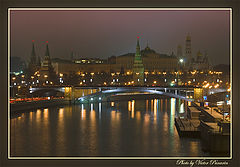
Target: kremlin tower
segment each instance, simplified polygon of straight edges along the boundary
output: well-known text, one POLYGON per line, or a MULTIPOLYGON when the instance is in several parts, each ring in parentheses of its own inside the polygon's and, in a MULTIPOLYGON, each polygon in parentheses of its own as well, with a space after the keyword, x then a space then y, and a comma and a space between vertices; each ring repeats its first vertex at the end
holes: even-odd
POLYGON ((134 59, 133 70, 133 77, 134 85, 144 85, 144 68, 142 60, 141 51, 140 53, 139 37, 137 37, 137 42, 136 51, 134 59))

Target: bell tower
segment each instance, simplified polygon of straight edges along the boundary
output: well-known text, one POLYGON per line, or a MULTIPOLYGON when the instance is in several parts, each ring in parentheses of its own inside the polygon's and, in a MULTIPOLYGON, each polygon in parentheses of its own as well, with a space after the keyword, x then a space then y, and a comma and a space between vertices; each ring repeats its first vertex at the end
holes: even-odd
POLYGON ((186 46, 185 50, 186 62, 187 65, 191 64, 192 58, 191 43, 191 36, 188 34, 186 38, 186 46))

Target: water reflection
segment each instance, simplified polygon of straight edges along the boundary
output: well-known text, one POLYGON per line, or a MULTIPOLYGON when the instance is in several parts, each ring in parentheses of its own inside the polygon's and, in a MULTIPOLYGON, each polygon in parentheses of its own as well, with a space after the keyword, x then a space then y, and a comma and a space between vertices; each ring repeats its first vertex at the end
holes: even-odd
POLYGON ((131 104, 132 104, 131 110, 132 108, 131 113, 131 118, 134 118, 135 104, 135 100, 132 100, 131 104))
POLYGON ((40 122, 41 120, 41 110, 39 108, 36 113, 36 118, 37 122, 40 122))
POLYGON ((184 103, 181 103, 180 108, 179 114, 180 112, 181 114, 185 112, 184 105, 184 103))
POLYGON ((98 107, 99 115, 99 119, 101 119, 101 115, 102 107, 102 103, 99 103, 99 109, 98 107))
POLYGON ((132 109, 132 102, 130 101, 128 101, 128 111, 130 111, 131 113, 132 109))
POLYGON ((115 103, 113 102, 111 102, 111 106, 114 107, 115 103))
POLYGON ((154 99, 154 111, 153 109, 154 115, 154 121, 155 125, 157 123, 156 120, 157 122, 157 118, 158 104, 158 100, 156 99, 154 99))
POLYGON ((149 103, 148 105, 149 101, 150 100, 146 100, 146 111, 147 113, 149 109, 148 108, 149 103))
POLYGON ((84 104, 81 104, 81 116, 82 120, 85 120, 86 116, 86 110, 84 108, 84 104))
POLYGON ((22 114, 18 117, 11 119, 11 154, 17 156, 123 156, 127 155, 132 156, 177 156, 181 155, 186 156, 199 156, 203 155, 199 141, 189 141, 184 139, 180 139, 174 125, 174 118, 179 114, 184 113, 187 102, 182 101, 175 98, 168 99, 166 98, 158 99, 156 98, 152 99, 133 99, 126 101, 122 100, 118 101, 84 104, 40 109, 22 114), (186 147, 190 149, 182 149, 186 147))

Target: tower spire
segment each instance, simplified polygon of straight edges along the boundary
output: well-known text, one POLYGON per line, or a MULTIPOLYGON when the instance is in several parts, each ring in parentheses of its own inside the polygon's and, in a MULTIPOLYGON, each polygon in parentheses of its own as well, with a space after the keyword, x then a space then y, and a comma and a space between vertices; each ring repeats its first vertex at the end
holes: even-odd
POLYGON ((45 57, 51 58, 50 57, 48 44, 48 41, 46 41, 46 48, 45 57))
POLYGON ((185 56, 187 60, 186 61, 188 65, 191 63, 192 59, 191 42, 191 36, 188 34, 186 38, 186 43, 185 52, 185 56))
POLYGON ((46 43, 46 50, 43 63, 43 66, 51 66, 51 60, 49 51, 48 42, 47 40, 46 43))
POLYGON ((139 37, 138 35, 137 40, 136 53, 136 55, 140 55, 140 48, 139 41, 139 37))
POLYGON ((36 55, 35 51, 34 40, 32 40, 32 47, 31 58, 31 62, 32 64, 36 64, 36 55))

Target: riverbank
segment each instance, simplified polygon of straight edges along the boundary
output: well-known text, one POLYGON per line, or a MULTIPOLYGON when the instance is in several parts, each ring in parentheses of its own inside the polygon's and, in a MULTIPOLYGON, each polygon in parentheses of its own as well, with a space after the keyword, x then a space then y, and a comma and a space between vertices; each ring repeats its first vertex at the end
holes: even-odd
POLYGON ((10 105, 10 109, 11 113, 19 112, 23 112, 27 110, 30 110, 35 109, 48 107, 53 106, 62 105, 66 105, 70 103, 70 101, 65 99, 49 99, 51 100, 47 100, 31 101, 15 103, 11 103, 10 105))
POLYGON ((230 122, 222 121, 221 119, 223 116, 215 111, 210 107, 211 108, 205 108, 201 107, 196 103, 192 102, 192 106, 188 106, 187 113, 188 118, 175 118, 175 125, 177 130, 180 137, 197 137, 201 139, 202 147, 203 151, 208 151, 212 153, 222 153, 227 156, 231 155, 230 154, 230 122), (196 126, 193 126, 195 122, 196 126))

